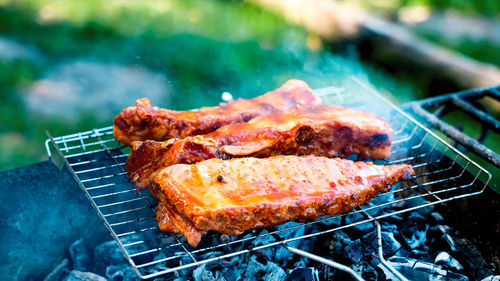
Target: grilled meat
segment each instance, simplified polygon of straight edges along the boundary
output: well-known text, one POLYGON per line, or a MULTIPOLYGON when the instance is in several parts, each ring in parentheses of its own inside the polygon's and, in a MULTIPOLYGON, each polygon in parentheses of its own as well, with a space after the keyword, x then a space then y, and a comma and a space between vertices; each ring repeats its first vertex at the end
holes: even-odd
POLYGON ((276 225, 289 221, 306 221, 320 216, 345 212, 366 203, 380 191, 386 191, 395 183, 414 174, 410 165, 376 165, 372 163, 358 162, 343 159, 308 156, 278 156, 264 159, 254 158, 245 158, 228 160, 212 159, 192 165, 178 164, 163 169, 156 178, 152 190, 160 200, 158 217, 167 216, 175 226, 173 230, 184 234, 189 244, 197 246, 203 234, 210 230, 231 235, 237 235, 248 230, 276 225))
POLYGON ((311 108, 301 108, 254 118, 248 122, 224 126, 209 134, 178 139, 171 139, 165 142, 147 141, 133 143, 131 152, 126 164, 126 169, 132 181, 139 187, 147 187, 161 169, 174 164, 191 164, 212 158, 228 159, 242 157, 266 157, 278 155, 312 155, 330 157, 346 157, 352 154, 358 154, 359 158, 383 159, 390 157, 392 129, 387 123, 370 113, 334 105, 321 105, 311 108))
POLYGON ((298 80, 289 80, 280 88, 255 98, 246 100, 241 98, 228 103, 222 103, 216 107, 204 107, 196 111, 177 111, 165 109, 156 109, 152 107, 148 98, 138 99, 135 107, 128 107, 115 117, 113 131, 117 141, 129 146, 133 141, 154 140, 163 141, 172 138, 183 138, 189 136, 208 133, 213 131, 224 125, 245 122, 258 116, 283 111, 294 108, 313 106, 321 104, 321 100, 314 93, 305 82, 298 80))

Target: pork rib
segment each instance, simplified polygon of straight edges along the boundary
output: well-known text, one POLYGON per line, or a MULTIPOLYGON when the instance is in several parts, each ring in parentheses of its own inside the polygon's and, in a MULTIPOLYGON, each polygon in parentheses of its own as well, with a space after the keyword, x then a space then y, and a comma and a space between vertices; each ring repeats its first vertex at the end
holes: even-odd
POLYGON ((385 191, 399 180, 405 179, 414 173, 410 165, 376 165, 372 163, 358 162, 343 159, 308 156, 278 156, 264 159, 254 158, 245 158, 228 160, 212 159, 192 165, 180 164, 165 168, 156 177, 153 189, 162 206, 159 210, 158 216, 167 216, 176 227, 169 226, 171 230, 184 234, 189 244, 196 247, 200 241, 202 235, 210 230, 231 235, 236 235, 248 230, 276 225, 289 221, 306 221, 320 216, 345 212, 366 203, 380 191, 385 191))
POLYGON ((228 103, 222 103, 216 107, 204 107, 196 111, 177 111, 165 109, 154 109, 147 98, 138 99, 135 107, 128 107, 115 117, 113 130, 116 141, 129 145, 134 141, 153 140, 163 141, 172 138, 182 138, 194 135, 209 133, 224 125, 245 122, 258 116, 287 110, 293 108, 314 106, 322 103, 319 99, 305 82, 298 80, 289 80, 280 88, 255 98, 246 100, 241 98, 228 103))
POLYGON ((228 159, 242 157, 266 157, 278 155, 312 155, 330 157, 346 157, 353 153, 358 154, 360 158, 384 159, 390 157, 392 132, 391 127, 387 123, 370 113, 336 105, 321 105, 311 108, 301 108, 254 118, 248 122, 224 126, 209 134, 178 139, 171 139, 165 142, 147 141, 133 143, 131 152, 126 164, 126 169, 131 180, 140 188, 147 187, 161 169, 174 164, 191 164, 213 158, 228 159))

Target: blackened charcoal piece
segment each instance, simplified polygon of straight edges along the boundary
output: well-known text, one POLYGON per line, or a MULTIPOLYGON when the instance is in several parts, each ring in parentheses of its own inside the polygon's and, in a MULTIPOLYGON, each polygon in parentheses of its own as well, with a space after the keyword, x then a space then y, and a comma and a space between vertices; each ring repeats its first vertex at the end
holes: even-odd
POLYGON ((117 245, 116 241, 107 241, 97 246, 94 251, 94 261, 95 271, 100 274, 105 274, 107 266, 112 265, 126 264, 127 262, 125 258, 121 249, 117 245))
POLYGON ((66 258, 65 258, 44 278, 44 281, 51 281, 60 280, 60 276, 64 273, 65 273, 69 272, 68 268, 67 268, 69 264, 69 260, 66 258))
POLYGON ((428 232, 428 235, 430 239, 430 245, 431 249, 436 250, 441 250, 454 252, 457 251, 455 240, 450 236, 451 230, 450 226, 442 225, 438 225, 430 228, 428 232))
POLYGON ((287 275, 283 269, 276 264, 274 263, 272 263, 268 272, 264 277, 263 280, 268 281, 282 281, 286 279, 287 275))
POLYGON ((414 229, 413 233, 409 236, 403 235, 403 237, 405 241, 407 246, 411 249, 420 249, 425 251, 429 248, 426 244, 427 240, 427 235, 428 225, 425 225, 417 229, 414 229))
POLYGON ((341 254, 347 245, 351 245, 352 241, 348 235, 344 232, 341 230, 334 232, 330 241, 327 241, 326 245, 329 249, 330 252, 334 254, 341 254))
POLYGON ((495 275, 497 276, 492 275, 490 276, 489 276, 481 280, 482 281, 500 281, 500 275, 495 275))
POLYGON ((135 271, 132 268, 129 264, 124 264, 126 265, 116 265, 108 266, 106 270, 106 276, 107 276, 109 280, 131 281, 134 281, 139 279, 139 278, 135 271))
POLYGON ((481 251, 469 240, 465 238, 455 238, 457 253, 455 254, 457 258, 461 261, 461 263, 468 272, 471 272, 471 276, 475 280, 481 279, 482 277, 494 274, 491 268, 483 257, 481 251))
MULTIPOLYGON (((97 246, 94 250, 94 260, 95 272, 104 275, 107 267, 111 265, 125 264, 129 264, 127 260, 125 259, 124 254, 120 247, 118 245, 116 241, 112 240, 103 243, 97 246)), ((145 243, 136 243, 136 244, 128 246, 127 250, 129 254, 139 253, 148 250, 148 249, 145 243)), ((142 254, 134 257, 135 264, 140 264, 152 261, 154 259, 154 255, 151 253, 146 254, 142 254)), ((127 244, 139 241, 146 239, 142 236, 138 235, 132 235, 126 236, 120 239, 123 244, 127 244)))
POLYGON ((265 260, 262 256, 253 255, 250 259, 248 263, 247 269, 243 277, 247 280, 285 280, 286 274, 283 269, 273 262, 265 260))
POLYGON ((435 263, 442 266, 442 267, 446 269, 450 269, 455 271, 459 271, 463 270, 463 266, 454 258, 448 253, 446 252, 440 252, 436 257, 435 259, 435 263))
POLYGON ((214 274, 211 270, 207 269, 207 264, 203 264, 195 269, 193 272, 193 277, 195 281, 226 281, 226 280, 219 271, 216 271, 214 276, 214 274))
POLYGON ((85 244, 83 239, 79 239, 71 244, 69 248, 69 252, 73 263, 73 269, 76 270, 84 272, 87 271, 91 270, 92 262, 90 253, 88 249, 85 244))
MULTIPOLYGON (((422 197, 417 197, 421 195, 417 194, 414 194, 409 196, 402 201, 392 204, 393 207, 398 208, 405 209, 422 206, 423 205, 429 203, 429 201, 428 201, 422 197)), ((434 211, 434 207, 435 206, 431 205, 429 206, 423 207, 421 208, 417 208, 409 214, 413 214, 418 213, 424 216, 428 215, 434 211)))
POLYGON ((91 272, 83 272, 75 270, 74 270, 70 272, 71 273, 64 278, 63 277, 63 281, 106 281, 106 278, 91 272))
POLYGON ((380 262, 378 259, 374 258, 368 262, 364 261, 359 263, 352 266, 352 269, 359 274, 363 278, 367 281, 376 280, 387 280, 384 278, 382 278, 386 275, 381 274, 380 278, 377 276, 379 276, 379 272, 377 272, 381 270, 376 269, 378 265, 380 262))
MULTIPOLYGON (((401 243, 395 238, 393 233, 389 232, 382 231, 381 233, 382 239, 382 243, 383 253, 386 254, 392 254, 399 250, 401 247, 401 243)), ((367 234, 363 237, 364 244, 365 243, 369 245, 370 245, 373 250, 379 249, 378 248, 376 233, 375 232, 371 232, 367 234)))
POLYGON ((368 255, 367 251, 367 247, 366 245, 362 243, 360 239, 357 239, 351 243, 346 246, 344 251, 345 251, 347 257, 351 259, 354 263, 358 263, 359 262, 367 255, 368 255))
POLYGON ((433 212, 429 214, 431 215, 430 216, 435 222, 440 223, 444 221, 444 217, 439 213, 437 212, 433 212))
POLYGON ((312 267, 308 267, 306 268, 297 268, 292 270, 286 279, 288 281, 319 281, 319 273, 317 269, 312 267))

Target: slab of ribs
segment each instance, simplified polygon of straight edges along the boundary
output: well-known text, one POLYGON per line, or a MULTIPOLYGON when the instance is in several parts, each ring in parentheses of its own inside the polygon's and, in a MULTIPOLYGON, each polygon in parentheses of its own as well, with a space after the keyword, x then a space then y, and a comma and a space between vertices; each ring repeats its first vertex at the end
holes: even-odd
POLYGON ((113 130, 115 139, 119 142, 129 145, 134 141, 153 140, 163 141, 172 138, 182 138, 195 135, 209 133, 225 125, 245 122, 262 115, 269 114, 296 108, 313 106, 321 104, 321 100, 304 81, 296 80, 290 80, 278 89, 252 99, 239 99, 226 103, 222 103, 216 107, 203 107, 196 111, 178 111, 152 107, 149 99, 145 98, 137 100, 136 106, 126 108, 112 120, 114 124, 113 130))
POLYGON ((208 134, 177 139, 171 139, 164 142, 148 141, 132 143, 132 149, 126 164, 126 169, 132 182, 138 187, 147 187, 161 169, 176 164, 192 164, 212 158, 228 159, 243 157, 268 157, 278 155, 312 155, 330 157, 347 157, 352 154, 357 154, 359 158, 384 159, 390 157, 392 129, 387 123, 370 113, 334 105, 321 105, 313 107, 293 109, 288 111, 261 116, 244 123, 228 125, 208 134))
POLYGON ((377 165, 360 161, 356 162, 344 159, 309 156, 277 156, 263 159, 253 158, 243 158, 228 160, 212 159, 195 164, 178 164, 163 169, 155 179, 154 186, 151 190, 159 200, 161 207, 157 208, 157 216, 162 230, 182 233, 190 245, 197 247, 203 233, 212 230, 231 235, 236 235, 248 230, 276 225, 289 221, 304 221, 327 215, 342 213, 366 203, 380 191, 385 191, 398 181, 414 174, 410 165, 377 165))
POLYGON ((158 201, 156 218, 161 230, 183 234, 190 245, 197 247, 204 232, 215 231, 231 235, 236 235, 248 230, 276 225, 289 221, 304 221, 327 215, 342 213, 369 202, 378 192, 387 190, 398 181, 406 179, 414 174, 410 165, 377 165, 367 162, 342 159, 356 153, 358 160, 390 158, 391 152, 392 129, 388 123, 370 113, 336 105, 324 105, 304 81, 290 80, 278 89, 249 100, 240 99, 214 107, 206 107, 196 111, 176 111, 165 109, 154 109, 146 98, 138 100, 137 106, 124 109, 114 120, 114 132, 116 140, 133 147, 125 166, 131 181, 139 188, 147 188, 158 201))

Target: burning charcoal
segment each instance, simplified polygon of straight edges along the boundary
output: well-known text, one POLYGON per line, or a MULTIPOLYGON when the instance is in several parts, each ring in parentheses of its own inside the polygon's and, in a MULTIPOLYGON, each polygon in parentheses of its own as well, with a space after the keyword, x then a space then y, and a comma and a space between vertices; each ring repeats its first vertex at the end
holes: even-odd
POLYGON ((271 263, 269 272, 263 277, 263 280, 266 281, 274 281, 285 280, 287 276, 287 275, 283 269, 276 264, 275 263, 271 263))
POLYGON ((303 257, 302 257, 298 260, 300 261, 295 262, 294 265, 295 268, 304 267, 306 267, 307 262, 308 264, 308 259, 303 257))
MULTIPOLYGON (((269 247, 259 250, 261 254, 275 262, 280 263, 293 258, 293 254, 292 254, 287 250, 283 247, 269 247)), ((304 235, 304 227, 293 228, 291 227, 302 225, 295 222, 290 222, 277 226, 277 230, 283 230, 277 234, 284 239, 292 237, 299 237, 304 235), (285 230, 288 228, 292 228, 293 229, 285 230)), ((303 250, 308 251, 312 250, 313 246, 313 239, 309 239, 305 240, 301 239, 303 240, 294 241, 287 243, 289 246, 299 248, 303 250)), ((251 243, 255 246, 266 245, 276 241, 275 237, 271 235, 266 235, 257 238, 251 243)), ((260 234, 264 234, 268 233, 267 230, 263 230, 260 234)))
POLYGON ((337 280, 336 277, 338 273, 338 271, 334 268, 333 267, 322 264, 320 265, 319 266, 319 273, 318 275, 320 276, 321 280, 337 280))
MULTIPOLYGON (((401 244, 395 239, 394 234, 390 232, 383 231, 381 232, 383 253, 386 255, 391 255, 393 254, 401 248, 401 244)), ((378 248, 376 233, 374 232, 370 232, 363 237, 363 240, 375 250, 378 248)))
POLYGON ((74 270, 70 272, 71 273, 64 278, 63 277, 63 281, 106 281, 106 278, 91 272, 83 272, 76 270, 74 270))
POLYGON ((91 270, 91 262, 92 264, 90 253, 88 249, 84 243, 83 239, 79 239, 71 244, 69 248, 69 252, 73 263, 73 269, 76 270, 84 272, 90 270, 91 270))
MULTIPOLYGON (((111 241, 105 242, 97 246, 94 250, 94 263, 96 272, 100 274, 104 274, 107 266, 128 263, 124 257, 124 255, 122 251, 119 247, 116 241, 111 241)), ((127 246, 127 250, 129 254, 139 253, 148 250, 147 244, 143 243, 138 243, 131 245, 127 246)), ((154 253, 149 253, 147 254, 142 254, 134 257, 134 261, 139 264, 148 262, 152 261, 154 257, 154 253)), ((139 241, 146 239, 142 236, 136 235, 129 235, 120 239, 122 244, 127 244, 139 241)))
POLYGON ((435 260, 435 264, 440 265, 444 268, 447 269, 451 269, 456 271, 460 271, 463 270, 463 266, 455 259, 449 254, 446 252, 441 252, 436 256, 435 260))
POLYGON ((287 278, 285 279, 288 281, 319 281, 319 273, 317 269, 312 267, 309 267, 305 268, 297 268, 291 271, 287 278))
POLYGON ((393 233, 397 233, 398 231, 397 225, 389 221, 385 220, 383 221, 381 221, 381 229, 384 231, 393 233))
MULTIPOLYGON (((379 275, 377 271, 373 265, 364 261, 359 263, 352 266, 352 269, 356 272, 363 278, 368 281, 371 280, 379 280, 378 277, 379 275)), ((372 261, 376 261, 375 264, 379 263, 378 259, 371 259, 372 261)), ((386 279, 380 278, 380 280, 384 280, 386 279)))
POLYGON ((55 281, 60 280, 60 277, 63 272, 69 272, 69 270, 67 268, 69 261, 67 258, 65 258, 44 278, 44 281, 55 281))
MULTIPOLYGON (((267 258, 269 258, 276 262, 281 262, 285 260, 291 259, 293 256, 289 251, 282 247, 268 247, 258 251, 259 253, 267 258)), ((271 235, 267 235, 256 238, 252 243, 255 246, 266 245, 270 243, 274 242, 277 240, 271 235)), ((264 231, 260 233, 263 234, 268 233, 266 229, 264 231)))
MULTIPOLYGON (((341 225, 342 223, 342 225, 358 223, 361 221, 365 221, 366 217, 360 213, 349 213, 346 215, 341 217, 342 219, 341 225)), ((373 225, 371 222, 368 221, 363 223, 354 225, 351 227, 357 230, 358 230, 363 233, 366 233, 374 230, 373 225)), ((369 212, 370 214, 374 214, 373 212, 369 212)))
POLYGON ((366 250, 366 245, 363 244, 359 238, 346 246, 344 251, 345 251, 347 257, 348 257, 355 263, 357 263, 361 261, 361 259, 367 255, 366 250))
POLYGON ((127 263, 122 251, 118 246, 116 241, 112 241, 104 242, 96 247, 94 251, 94 266, 97 273, 104 274, 107 266, 112 265, 116 265, 123 264, 127 263))
POLYGON ((374 216, 378 216, 389 212, 393 212, 393 209, 391 204, 383 205, 381 205, 385 203, 391 202, 395 202, 394 193, 384 193, 379 196, 372 198, 369 203, 370 206, 379 206, 379 207, 369 211, 370 215, 374 216))
POLYGON ((450 230, 452 229, 448 226, 444 225, 438 225, 430 228, 429 233, 430 236, 433 237, 431 243, 433 248, 436 249, 445 250, 454 252, 457 250, 456 247, 454 239, 449 235, 450 230))
MULTIPOLYGON (((177 259, 172 259, 174 260, 168 260, 154 265, 154 267, 157 267, 159 271, 160 270, 164 269, 166 267, 171 267, 179 265, 177 259)), ((174 252, 168 251, 165 250, 167 249, 163 249, 162 251, 157 252, 157 253, 154 258, 153 261, 161 260, 175 255, 174 252)))
POLYGON ((200 256, 202 256, 202 259, 208 259, 217 257, 223 255, 223 253, 219 251, 208 251, 200 256))
MULTIPOLYGON (((410 208, 424 205, 425 204, 430 203, 422 197, 409 196, 405 201, 402 201, 401 206, 403 208, 410 208)), ((412 214, 417 212, 425 216, 429 215, 430 213, 434 211, 434 207, 433 205, 417 209, 413 212, 409 214, 412 214)))
POLYGON ((443 237, 444 241, 445 240, 451 251, 456 251, 456 248, 454 240, 449 234, 444 234, 443 237))
POLYGON ((352 227, 354 228, 362 232, 362 233, 366 233, 370 232, 374 230, 373 224, 370 222, 366 222, 361 224, 355 225, 352 227))
POLYGON ((339 231, 335 231, 332 236, 332 238, 327 245, 328 246, 331 253, 335 253, 339 254, 343 251, 346 246, 352 243, 352 241, 348 235, 344 232, 340 230, 339 231))
POLYGON ((248 263, 246 272, 244 273, 245 278, 250 280, 252 279, 256 280, 258 279, 262 279, 263 275, 265 275, 266 271, 266 267, 268 262, 267 259, 261 257, 263 256, 252 255, 248 263))
POLYGON ((405 220, 411 225, 416 225, 425 224, 427 221, 426 217, 421 214, 422 213, 415 212, 411 212, 409 213, 408 213, 405 220))
POLYGON ((430 216, 435 222, 439 223, 445 220, 444 219, 444 218, 440 213, 436 212, 432 212, 431 214, 430 212, 430 216))
POLYGON ((130 265, 111 265, 106 268, 106 276, 111 280, 129 281, 133 281, 138 279, 138 277, 136 273, 132 268, 130 265))
POLYGON ((500 275, 495 276, 491 275, 492 276, 489 276, 481 280, 482 281, 500 281, 500 275))
POLYGON ((417 250, 415 249, 427 251, 428 247, 426 243, 427 239, 427 233, 429 229, 429 225, 427 223, 427 219, 418 213, 410 213, 407 218, 407 220, 401 231, 402 237, 408 249, 417 250))
POLYGON ((195 281, 226 281, 226 280, 219 271, 216 271, 215 275, 209 270, 206 267, 207 264, 203 264, 195 269, 193 272, 193 277, 195 281))
POLYGON ((419 259, 425 259, 429 258, 429 251, 427 250, 423 250, 413 249, 408 256, 409 257, 419 259))
POLYGON ((427 250, 427 247, 428 248, 426 244, 427 238, 427 231, 429 227, 428 225, 425 225, 425 228, 421 229, 414 229, 414 231, 411 235, 411 237, 408 237, 404 235, 403 236, 406 242, 407 246, 411 249, 422 249, 427 250))
POLYGON ((182 265, 189 264, 193 262, 193 259, 188 255, 184 252, 175 252, 174 256, 180 256, 180 259, 179 264, 182 265))
MULTIPOLYGON (((276 228, 281 231, 278 233, 280 237, 286 238, 303 236, 305 232, 305 229, 302 224, 295 222, 289 222, 284 224, 283 224, 276 227, 276 228), (293 229, 285 230, 287 228, 291 228, 293 229)), ((294 241, 287 243, 289 246, 293 247, 297 247, 301 246, 303 239, 295 241, 294 241)), ((309 249, 302 249, 307 251, 309 249)))
POLYGON ((241 277, 246 267, 240 266, 239 265, 243 260, 243 256, 236 256, 226 261, 222 261, 223 267, 222 274, 225 278, 227 280, 237 280, 241 279, 241 277))
POLYGON ((206 268, 206 264, 202 264, 202 265, 197 267, 193 272, 193 277, 195 281, 215 280, 213 279, 215 279, 211 271, 207 270, 206 268))
POLYGON ((456 238, 456 247, 458 251, 463 257, 461 260, 464 267, 469 269, 471 271, 471 276, 479 280, 479 277, 488 276, 493 274, 491 267, 487 263, 479 250, 470 240, 463 238, 456 238))
POLYGON ((253 255, 248 262, 247 269, 244 275, 245 279, 250 280, 283 280, 286 278, 286 274, 283 269, 273 262, 269 261, 263 257, 259 255, 253 255), (275 277, 277 279, 271 279, 275 277))

